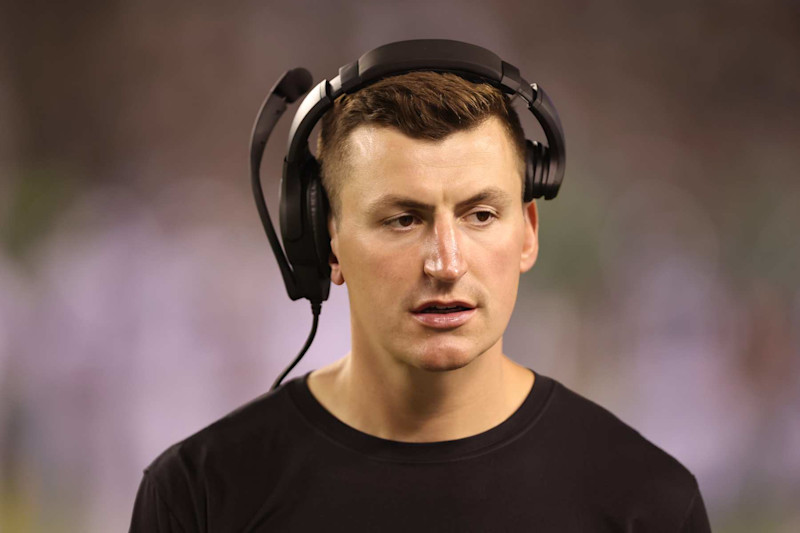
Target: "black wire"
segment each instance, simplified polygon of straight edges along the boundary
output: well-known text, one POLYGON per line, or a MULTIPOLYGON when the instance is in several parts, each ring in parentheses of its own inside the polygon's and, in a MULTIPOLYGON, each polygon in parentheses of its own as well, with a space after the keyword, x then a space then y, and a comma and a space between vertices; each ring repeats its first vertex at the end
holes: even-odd
POLYGON ((319 316, 321 309, 321 303, 315 303, 311 303, 313 318, 312 328, 304 346, 303 347, 300 352, 293 361, 282 373, 273 384, 270 390, 275 390, 286 376, 302 358, 310 346, 314 338, 317 329, 319 316))

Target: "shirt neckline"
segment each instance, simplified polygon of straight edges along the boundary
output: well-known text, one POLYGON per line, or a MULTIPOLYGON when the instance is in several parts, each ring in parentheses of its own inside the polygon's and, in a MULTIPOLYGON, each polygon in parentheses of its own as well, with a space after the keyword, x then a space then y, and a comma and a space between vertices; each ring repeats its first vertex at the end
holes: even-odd
POLYGON ((535 376, 534 383, 522 404, 503 422, 479 434, 459 439, 435 442, 414 443, 389 440, 365 433, 344 423, 327 410, 312 394, 306 382, 311 371, 288 382, 287 387, 290 397, 307 422, 341 446, 376 459, 389 461, 421 463, 446 462, 464 459, 484 454, 510 443, 527 431, 540 419, 548 404, 554 387, 552 378, 529 369, 535 376))

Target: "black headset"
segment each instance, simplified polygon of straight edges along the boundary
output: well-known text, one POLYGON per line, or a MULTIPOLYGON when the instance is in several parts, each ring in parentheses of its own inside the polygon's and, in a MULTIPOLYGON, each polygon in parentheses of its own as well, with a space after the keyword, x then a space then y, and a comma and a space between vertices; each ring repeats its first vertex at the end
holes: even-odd
POLYGON ((323 80, 308 93, 298 108, 290 128, 287 153, 284 159, 279 212, 280 225, 285 254, 275 234, 263 195, 260 179, 260 165, 268 138, 286 108, 311 88, 312 78, 307 70, 298 67, 285 73, 273 87, 259 111, 251 136, 251 181, 257 207, 266 233, 279 265, 289 297, 293 300, 305 298, 311 302, 314 321, 311 333, 301 353, 273 385, 273 390, 303 355, 313 339, 322 302, 328 298, 330 287, 330 238, 327 228, 329 203, 321 183, 320 166, 309 149, 308 139, 315 125, 341 95, 353 93, 383 78, 418 70, 454 73, 470 81, 489 83, 507 94, 523 98, 545 133, 547 145, 526 139, 526 170, 523 201, 529 202, 536 198, 552 199, 556 196, 563 179, 565 164, 565 145, 562 127, 554 105, 542 89, 522 78, 518 69, 484 48, 459 41, 426 39, 395 42, 378 47, 362 55, 358 60, 340 67, 338 77, 323 80))

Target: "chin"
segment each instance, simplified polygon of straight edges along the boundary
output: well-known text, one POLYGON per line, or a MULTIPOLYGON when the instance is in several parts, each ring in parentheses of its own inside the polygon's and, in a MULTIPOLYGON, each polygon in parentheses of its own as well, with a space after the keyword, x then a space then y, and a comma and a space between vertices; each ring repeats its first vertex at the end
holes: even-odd
POLYGON ((417 354, 413 361, 414 366, 423 370, 431 372, 446 372, 460 369, 468 365, 480 355, 469 349, 449 347, 426 348, 423 353, 417 354))

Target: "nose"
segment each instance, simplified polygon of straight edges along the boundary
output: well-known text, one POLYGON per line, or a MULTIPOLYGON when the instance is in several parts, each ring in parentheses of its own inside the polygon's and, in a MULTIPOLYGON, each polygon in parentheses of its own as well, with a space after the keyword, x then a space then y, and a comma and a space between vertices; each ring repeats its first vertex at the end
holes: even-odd
POLYGON ((435 279, 445 282, 454 282, 461 278, 467 271, 467 266, 461 251, 457 230, 452 220, 439 220, 434 224, 432 237, 428 244, 424 264, 424 270, 425 274, 435 279))

